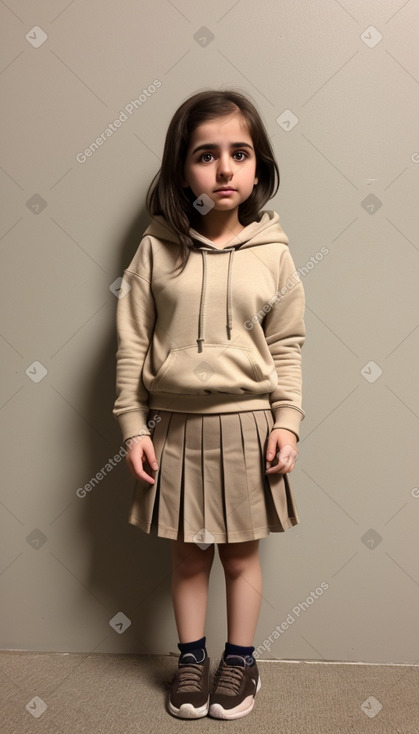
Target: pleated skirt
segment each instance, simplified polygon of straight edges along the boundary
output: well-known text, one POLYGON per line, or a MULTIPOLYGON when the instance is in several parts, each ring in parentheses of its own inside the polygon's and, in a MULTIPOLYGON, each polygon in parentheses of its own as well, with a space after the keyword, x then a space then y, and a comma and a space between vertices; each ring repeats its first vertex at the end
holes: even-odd
POLYGON ((241 542, 266 537, 271 532, 283 532, 300 522, 288 474, 265 474, 266 449, 268 437, 274 423, 272 410, 243 411, 234 413, 198 414, 175 412, 151 409, 149 419, 153 419, 154 427, 150 429, 159 469, 153 472, 145 462, 145 471, 156 479, 153 485, 141 480, 136 480, 128 521, 148 533, 154 532, 161 537, 200 544, 241 542))

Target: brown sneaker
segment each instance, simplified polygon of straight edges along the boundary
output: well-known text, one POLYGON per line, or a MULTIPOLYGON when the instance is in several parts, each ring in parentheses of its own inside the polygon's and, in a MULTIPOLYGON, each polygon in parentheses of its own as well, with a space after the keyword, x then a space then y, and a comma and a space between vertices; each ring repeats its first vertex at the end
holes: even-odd
POLYGON ((219 666, 215 674, 210 700, 209 716, 220 719, 234 719, 242 717, 250 713, 253 709, 255 696, 261 685, 260 677, 256 662, 249 667, 243 657, 234 655, 227 655, 226 661, 222 655, 219 666))
MULTIPOLYGON (((187 719, 199 718, 207 715, 209 707, 209 682, 210 658, 206 657, 204 661, 200 663, 186 661, 179 664, 171 682, 168 706, 170 713, 177 717, 187 719)), ((181 658, 185 661, 186 655, 181 658)))

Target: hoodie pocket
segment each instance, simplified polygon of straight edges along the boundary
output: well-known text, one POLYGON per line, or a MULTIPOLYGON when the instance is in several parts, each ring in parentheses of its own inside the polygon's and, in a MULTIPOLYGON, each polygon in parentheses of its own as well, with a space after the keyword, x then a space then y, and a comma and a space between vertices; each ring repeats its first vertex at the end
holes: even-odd
POLYGON ((171 350, 148 387, 149 392, 159 392, 203 395, 218 392, 232 394, 272 392, 277 383, 276 371, 272 367, 258 362, 252 350, 247 347, 227 344, 211 344, 205 343, 203 352, 198 353, 196 344, 171 350))

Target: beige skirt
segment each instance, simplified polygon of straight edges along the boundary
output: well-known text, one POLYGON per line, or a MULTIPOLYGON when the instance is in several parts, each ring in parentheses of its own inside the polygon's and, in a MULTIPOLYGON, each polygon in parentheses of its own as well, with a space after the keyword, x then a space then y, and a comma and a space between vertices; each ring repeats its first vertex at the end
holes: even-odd
POLYGON ((158 536, 202 544, 240 542, 266 537, 271 532, 283 532, 300 522, 288 474, 276 474, 266 475, 264 470, 267 440, 274 423, 272 410, 261 410, 213 414, 193 414, 152 409, 148 415, 156 424, 150 429, 159 469, 154 473, 146 463, 145 470, 156 479, 153 485, 141 480, 136 480, 128 521, 148 533, 155 531, 158 536))

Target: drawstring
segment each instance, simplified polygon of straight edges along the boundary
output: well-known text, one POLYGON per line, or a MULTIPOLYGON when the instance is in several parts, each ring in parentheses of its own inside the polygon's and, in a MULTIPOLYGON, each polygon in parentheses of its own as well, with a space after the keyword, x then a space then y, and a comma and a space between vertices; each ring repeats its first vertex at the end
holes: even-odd
POLYGON ((232 264, 232 260, 234 249, 229 251, 228 275, 227 280, 227 295, 226 299, 227 313, 227 322, 226 324, 227 336, 229 340, 231 339, 232 321, 232 299, 231 288, 232 264))
MULTIPOLYGON (((207 285, 207 263, 206 259, 207 251, 201 248, 202 262, 203 267, 202 272, 202 283, 199 315, 198 334, 197 342, 199 354, 203 351, 203 342, 205 341, 204 332, 204 318, 205 304, 207 285)), ((232 291, 231 287, 232 273, 232 262, 235 249, 230 249, 224 248, 220 250, 215 249, 213 252, 219 253, 229 251, 229 256, 227 282, 226 307, 226 324, 227 338, 231 341, 232 323, 232 291)))
POLYGON ((199 322, 197 344, 198 342, 198 352, 202 352, 203 347, 202 346, 203 341, 205 340, 203 332, 204 314, 204 310, 206 291, 206 251, 201 249, 201 252, 203 263, 202 286, 201 291, 201 297, 199 315, 199 322))

